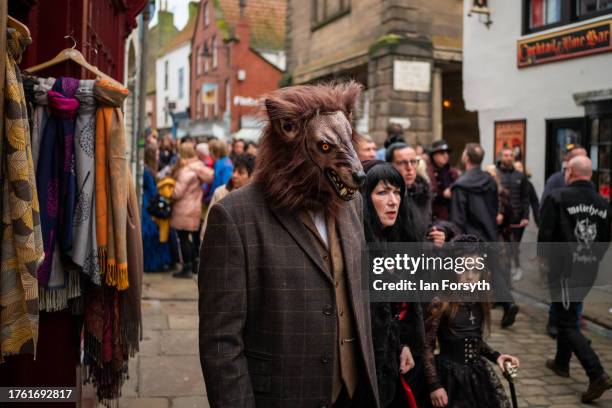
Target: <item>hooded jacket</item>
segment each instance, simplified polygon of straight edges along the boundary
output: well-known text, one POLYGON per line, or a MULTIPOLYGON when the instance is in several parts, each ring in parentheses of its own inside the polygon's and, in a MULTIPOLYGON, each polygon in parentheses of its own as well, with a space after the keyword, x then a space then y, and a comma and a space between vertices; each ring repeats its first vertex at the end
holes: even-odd
POLYGON ((480 168, 473 168, 462 175, 452 187, 451 210, 451 221, 455 223, 464 233, 476 235, 488 242, 495 242, 499 240, 497 231, 496 216, 499 208, 498 201, 498 194, 497 185, 494 179, 480 168))

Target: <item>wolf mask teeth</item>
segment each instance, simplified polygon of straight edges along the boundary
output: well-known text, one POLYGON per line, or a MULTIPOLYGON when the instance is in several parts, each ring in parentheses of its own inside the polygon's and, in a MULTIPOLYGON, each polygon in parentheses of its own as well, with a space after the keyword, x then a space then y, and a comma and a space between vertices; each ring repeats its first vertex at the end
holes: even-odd
POLYGON ((357 189, 352 188, 345 184, 335 171, 326 168, 324 172, 327 178, 333 186, 337 194, 342 200, 349 201, 353 199, 357 189))

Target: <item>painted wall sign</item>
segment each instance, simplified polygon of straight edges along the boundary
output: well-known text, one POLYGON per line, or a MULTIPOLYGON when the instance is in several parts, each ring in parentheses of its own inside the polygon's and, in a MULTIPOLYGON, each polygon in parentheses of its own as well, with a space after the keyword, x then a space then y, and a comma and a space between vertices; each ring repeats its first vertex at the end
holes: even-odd
POLYGON ((417 61, 395 60, 393 67, 393 86, 394 90, 399 91, 426 92, 430 92, 431 76, 431 65, 429 62, 417 61))
POLYGON ((510 121, 496 121, 494 124, 494 135, 495 160, 496 162, 499 158, 500 153, 503 148, 509 148, 513 150, 515 158, 518 161, 525 162, 526 140, 526 120, 512 120, 510 121))
POLYGON ((612 19, 611 19, 552 33, 530 38, 523 40, 519 40, 517 44, 517 63, 519 68, 523 68, 546 63, 600 53, 612 51, 612 41, 611 37, 612 25, 612 19))
POLYGON ((202 90, 201 95, 203 105, 215 105, 217 102, 217 95, 218 85, 215 83, 204 83, 202 86, 202 90))

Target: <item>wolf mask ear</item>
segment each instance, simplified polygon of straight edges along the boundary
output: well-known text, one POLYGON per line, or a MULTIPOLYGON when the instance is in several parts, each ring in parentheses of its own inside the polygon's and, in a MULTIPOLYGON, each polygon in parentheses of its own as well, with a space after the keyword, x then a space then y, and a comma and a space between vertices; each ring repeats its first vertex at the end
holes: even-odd
POLYGON ((279 102, 269 98, 264 101, 267 114, 271 124, 277 134, 284 137, 289 140, 293 139, 297 136, 298 130, 298 126, 294 120, 284 113, 285 111, 279 102))

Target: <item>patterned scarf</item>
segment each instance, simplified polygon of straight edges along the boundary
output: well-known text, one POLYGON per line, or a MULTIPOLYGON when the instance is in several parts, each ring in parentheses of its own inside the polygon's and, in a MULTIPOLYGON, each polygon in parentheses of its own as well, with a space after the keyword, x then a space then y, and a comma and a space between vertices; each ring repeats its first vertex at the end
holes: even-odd
POLYGON ((55 82, 55 78, 39 78, 33 87, 33 100, 34 110, 32 116, 32 130, 31 134, 32 144, 32 150, 34 165, 35 170, 37 167, 40 150, 40 145, 42 138, 44 129, 49 116, 48 101, 48 93, 52 88, 55 82))
POLYGON ((41 232, 39 203, 35 182, 26 105, 20 72, 17 67, 24 49, 32 40, 9 28, 7 35, 7 50, 2 50, 6 63, 6 73, 4 93, 5 115, 3 119, 5 128, 5 136, 2 141, 1 157, 2 191, 2 235, 0 281, 0 363, 5 356, 23 353, 35 353, 38 336, 38 312, 36 272, 44 256, 41 232))
POLYGON ((76 195, 76 179, 74 165, 74 119, 80 102, 74 97, 78 84, 78 80, 71 78, 58 78, 52 90, 48 92, 50 116, 45 126, 43 137, 41 143, 39 161, 36 174, 38 189, 41 193, 41 218, 45 255, 45 260, 38 271, 38 280, 42 286, 47 287, 53 270, 53 261, 56 242, 58 241, 62 254, 72 248, 72 233, 71 222, 74 211, 76 195))
POLYGON ((128 94, 128 90, 124 88, 118 88, 108 81, 97 80, 94 87, 94 94, 98 104, 96 115, 95 166, 96 220, 96 234, 101 274, 105 275, 105 280, 108 285, 114 286, 121 290, 127 289, 129 285, 128 275, 126 233, 127 217, 127 166, 123 120, 121 109, 124 100, 128 94))
POLYGON ((76 176, 77 180, 77 203, 73 220, 74 236, 79 238, 74 241, 71 256, 73 262, 82 268, 82 272, 96 285, 101 285, 101 280, 97 249, 96 232, 96 217, 94 191, 95 183, 95 125, 96 101, 93 94, 94 80, 81 80, 76 95, 80 105, 75 127, 76 176))

